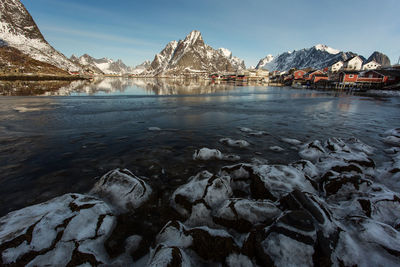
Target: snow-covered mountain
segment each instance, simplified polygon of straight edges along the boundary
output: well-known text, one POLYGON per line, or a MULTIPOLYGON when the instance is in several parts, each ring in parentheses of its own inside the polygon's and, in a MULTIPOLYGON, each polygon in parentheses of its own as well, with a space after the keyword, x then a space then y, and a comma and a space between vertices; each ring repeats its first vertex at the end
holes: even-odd
POLYGON ((80 71, 81 68, 69 60, 62 54, 54 49, 44 38, 36 24, 31 16, 22 3, 18 0, 0 0, 0 43, 17 49, 28 56, 36 60, 50 64, 62 69, 70 71, 80 71))
MULTIPOLYGON (((258 69, 261 68, 267 69, 271 71, 275 70, 286 71, 292 68, 302 69, 303 68, 312 68, 319 69, 327 67, 341 60, 345 61, 349 58, 354 56, 358 54, 350 52, 342 52, 338 50, 332 48, 325 45, 319 44, 310 48, 298 50, 283 53, 275 57, 269 55, 265 58, 261 59, 257 66, 258 69)), ((363 60, 365 59, 361 57, 363 60)))
POLYGON ((151 63, 149 60, 147 60, 142 63, 134 67, 131 71, 132 74, 138 75, 143 73, 150 67, 151 63))
POLYGON ((266 58, 261 59, 255 68, 257 69, 261 69, 263 68, 274 59, 274 56, 270 54, 265 57, 266 58))
POLYGON ((240 59, 233 57, 230 51, 224 49, 220 50, 216 50, 210 46, 204 43, 201 33, 198 31, 194 30, 183 40, 170 42, 166 46, 160 53, 156 55, 148 70, 145 73, 149 75, 179 75, 185 73, 210 72, 225 71, 234 71, 242 67, 242 62, 240 59))
POLYGON ((219 48, 218 51, 220 53, 231 62, 231 63, 234 68, 239 70, 244 69, 246 68, 244 60, 241 59, 235 56, 233 56, 231 51, 225 48, 219 48))
POLYGON ((87 54, 85 54, 77 58, 75 55, 72 55, 70 59, 74 62, 81 65, 85 70, 87 69, 91 70, 96 74, 121 75, 127 74, 132 72, 132 68, 125 65, 120 59, 116 61, 112 60, 113 59, 105 58, 97 59, 87 54))

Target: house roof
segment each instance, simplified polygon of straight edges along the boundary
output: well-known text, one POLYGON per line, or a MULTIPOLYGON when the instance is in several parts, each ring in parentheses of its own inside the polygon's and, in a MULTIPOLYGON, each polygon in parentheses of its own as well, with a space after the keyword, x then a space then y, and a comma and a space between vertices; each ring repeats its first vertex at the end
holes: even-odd
POLYGON ((367 62, 363 65, 365 65, 373 62, 379 65, 382 65, 374 60, 371 60, 367 62))
POLYGON ((349 70, 351 71, 342 71, 339 73, 352 74, 359 74, 359 71, 353 71, 349 70))
POLYGON ((398 70, 370 70, 383 76, 385 76, 400 77, 400 71, 398 70))
POLYGON ((318 74, 314 75, 314 77, 328 77, 328 75, 326 74, 318 74))
POLYGON ((333 64, 332 65, 332 66, 338 64, 338 63, 342 63, 343 65, 343 61, 341 60, 339 61, 338 61, 333 64))
POLYGON ((344 61, 344 63, 348 62, 355 58, 359 58, 362 62, 362 59, 358 56, 354 56, 344 61))

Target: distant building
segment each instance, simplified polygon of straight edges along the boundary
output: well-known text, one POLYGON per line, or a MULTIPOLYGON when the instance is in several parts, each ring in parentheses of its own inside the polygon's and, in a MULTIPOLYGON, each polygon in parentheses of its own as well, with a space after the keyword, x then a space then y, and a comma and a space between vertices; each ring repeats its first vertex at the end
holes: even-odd
POLYGON ((363 76, 365 77, 372 78, 377 78, 381 79, 383 84, 388 85, 398 83, 400 82, 400 71, 398 70, 371 70, 366 72, 365 72, 363 76))
POLYGON ((341 71, 339 75, 339 80, 340 82, 345 84, 352 83, 356 83, 359 75, 359 72, 357 71, 341 71))
POLYGON ((346 70, 356 70, 358 71, 362 69, 363 62, 361 58, 359 56, 355 56, 351 58, 345 61, 344 60, 343 69, 346 70))
POLYGON ((317 83, 321 81, 328 81, 328 76, 327 74, 323 74, 319 73, 312 76, 312 81, 313 83, 317 83))
POLYGON ((313 78, 315 75, 319 75, 326 74, 321 70, 314 70, 316 71, 311 71, 305 74, 303 75, 305 76, 303 76, 305 80, 313 80, 313 78))
POLYGON ((296 70, 295 72, 294 70, 293 77, 294 75, 294 80, 299 80, 303 79, 303 77, 306 73, 306 71, 304 70, 296 70))
POLYGON ((342 61, 338 61, 340 62, 337 62, 330 67, 330 71, 333 72, 337 72, 343 68, 344 62, 342 61))
POLYGON ((377 63, 377 62, 373 60, 367 63, 362 66, 362 70, 373 70, 381 67, 381 64, 377 63))

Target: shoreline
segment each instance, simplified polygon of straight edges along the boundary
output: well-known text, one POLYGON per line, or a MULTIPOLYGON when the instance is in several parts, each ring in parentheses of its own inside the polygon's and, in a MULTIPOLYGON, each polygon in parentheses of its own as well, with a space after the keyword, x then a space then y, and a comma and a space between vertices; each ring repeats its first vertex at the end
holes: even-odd
POLYGON ((80 76, 75 76, 49 75, 0 75, 0 81, 65 81, 84 80, 88 80, 92 79, 90 77, 80 76))

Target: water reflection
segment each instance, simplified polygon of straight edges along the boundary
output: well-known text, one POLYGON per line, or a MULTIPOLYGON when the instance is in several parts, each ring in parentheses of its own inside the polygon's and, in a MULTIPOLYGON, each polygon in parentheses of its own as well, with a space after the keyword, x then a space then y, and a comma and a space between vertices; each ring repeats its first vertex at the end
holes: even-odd
POLYGON ((63 81, 0 81, 0 95, 11 96, 84 96, 107 95, 183 95, 223 93, 243 85, 247 86, 251 84, 238 84, 222 82, 216 83, 209 80, 170 79, 157 79, 149 78, 145 79, 127 78, 95 78, 91 80, 63 81))

